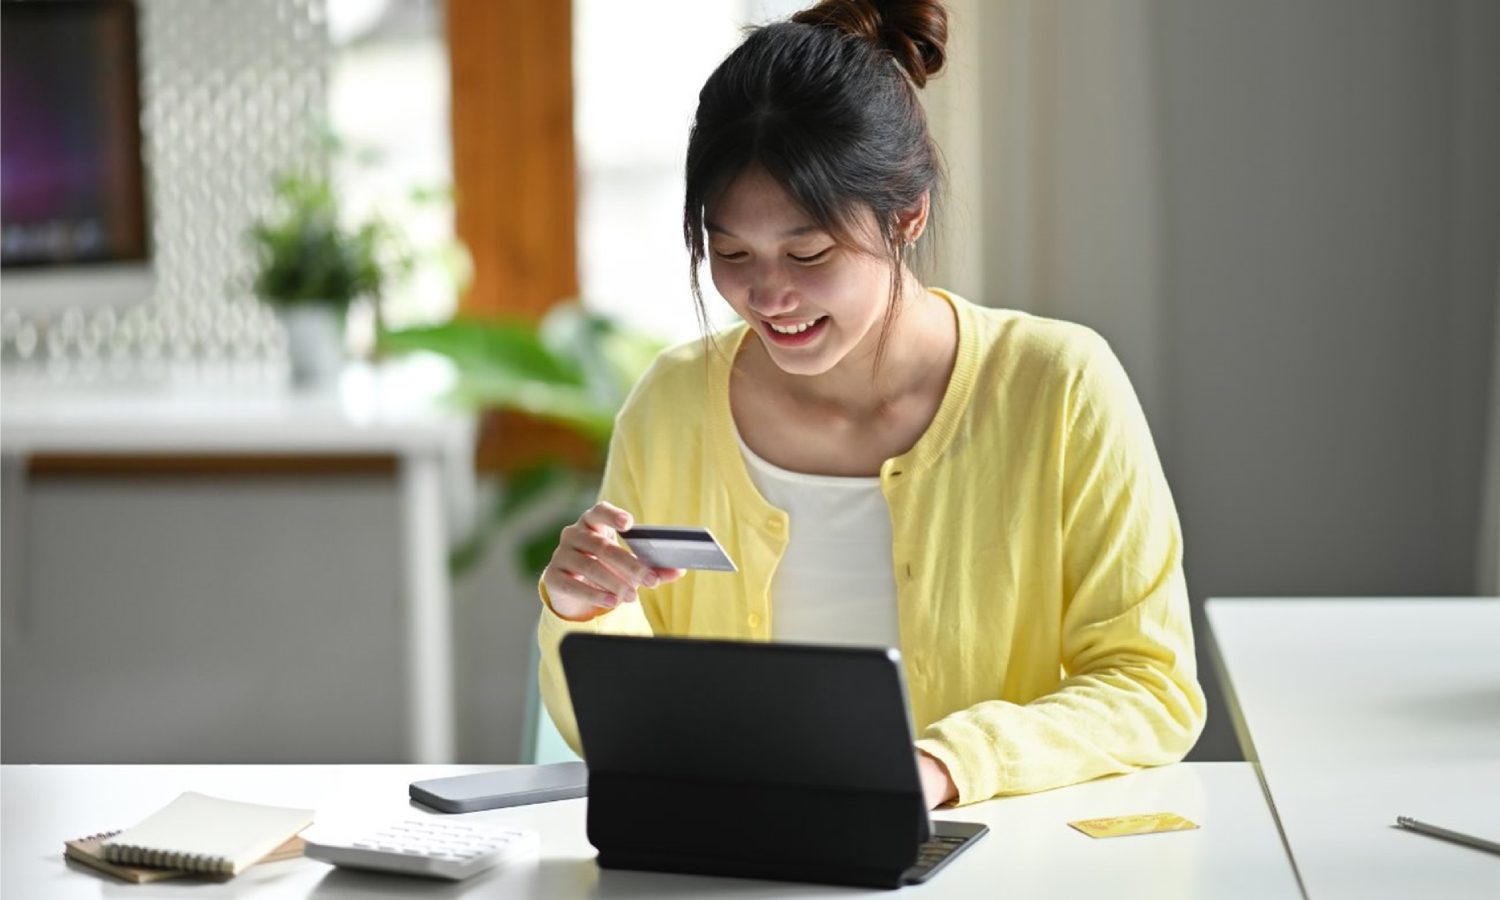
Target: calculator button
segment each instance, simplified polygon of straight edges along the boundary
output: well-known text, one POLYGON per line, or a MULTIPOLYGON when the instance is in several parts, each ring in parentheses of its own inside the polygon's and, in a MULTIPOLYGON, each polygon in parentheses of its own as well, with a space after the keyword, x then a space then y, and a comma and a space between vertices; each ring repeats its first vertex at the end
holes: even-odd
POLYGON ((420 819, 386 824, 360 833, 326 836, 316 828, 304 836, 307 856, 337 865, 454 880, 463 879, 495 866, 519 861, 538 852, 539 838, 535 831, 487 825, 482 822, 442 822, 429 819, 420 819))

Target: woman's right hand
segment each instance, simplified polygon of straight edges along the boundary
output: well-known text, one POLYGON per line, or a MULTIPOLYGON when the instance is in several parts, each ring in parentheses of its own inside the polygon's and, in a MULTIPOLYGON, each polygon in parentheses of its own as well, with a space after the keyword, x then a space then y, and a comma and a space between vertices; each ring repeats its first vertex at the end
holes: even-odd
POLYGON ((623 602, 635 602, 640 587, 654 587, 679 579, 686 570, 654 568, 642 562, 624 546, 616 542, 616 534, 632 527, 633 518, 629 512, 601 501, 588 510, 574 523, 563 529, 559 543, 542 577, 552 611, 562 618, 577 621, 588 620, 612 609, 623 602))

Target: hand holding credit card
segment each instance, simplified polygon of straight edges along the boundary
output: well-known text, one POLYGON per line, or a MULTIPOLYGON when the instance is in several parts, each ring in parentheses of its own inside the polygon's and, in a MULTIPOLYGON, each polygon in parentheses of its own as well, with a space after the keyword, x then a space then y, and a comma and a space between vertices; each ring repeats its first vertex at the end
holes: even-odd
POLYGON ((690 569, 729 572, 737 572, 736 566, 708 529, 700 527, 637 525, 630 529, 619 533, 619 537, 641 561, 655 568, 674 569, 690 569))
POLYGON ((735 568, 706 529, 645 526, 636 530, 631 512, 601 499, 561 532, 559 543, 540 581, 545 604, 562 619, 584 622, 639 598, 639 591, 671 583, 685 575, 688 567, 715 566, 727 572, 735 568), (638 538, 631 547, 632 534, 638 538))

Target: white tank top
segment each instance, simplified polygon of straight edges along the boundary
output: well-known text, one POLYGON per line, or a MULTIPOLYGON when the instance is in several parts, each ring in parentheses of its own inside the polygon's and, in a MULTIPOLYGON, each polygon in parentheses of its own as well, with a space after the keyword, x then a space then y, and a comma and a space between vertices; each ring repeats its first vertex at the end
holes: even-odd
POLYGON ((766 500, 789 515, 789 543, 772 581, 770 621, 773 641, 854 644, 900 647, 889 510, 878 476, 866 477, 811 475, 784 470, 757 456, 735 432, 752 481, 766 500))

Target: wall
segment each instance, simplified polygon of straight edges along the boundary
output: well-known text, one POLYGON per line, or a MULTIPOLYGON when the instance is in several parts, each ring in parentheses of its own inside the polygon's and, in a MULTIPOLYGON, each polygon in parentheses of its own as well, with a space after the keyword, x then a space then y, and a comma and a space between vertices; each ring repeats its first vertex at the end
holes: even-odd
MULTIPOLYGON (((930 98, 938 137, 956 147, 954 196, 970 198, 965 229, 950 233, 949 270, 982 300, 1089 323, 1112 341, 1140 392, 1183 519, 1188 581, 1195 605, 1212 596, 1466 594, 1475 592, 1482 438, 1496 402, 1487 385, 1493 348, 1500 193, 1500 9, 1477 0, 1272 0, 1122 0, 1112 3, 957 0, 960 41, 979 56, 930 98)), ((1237 758, 1200 624, 1200 669, 1211 694, 1211 723, 1194 756, 1204 759, 1237 758)))
POLYGON ((249 225, 269 205, 274 174, 305 160, 325 114, 329 51, 325 0, 245 0, 233 3, 198 0, 137 0, 143 160, 155 284, 153 295, 129 307, 86 310, 66 294, 56 296, 46 313, 8 314, 0 331, 0 357, 48 363, 60 371, 91 366, 104 359, 117 364, 177 360, 285 360, 284 337, 270 310, 248 295, 252 248, 245 235, 249 225))
MULTIPOLYGON (((1496 110, 1500 110, 1495 20, 1470 4, 1334 2, 1243 5, 1163 3, 1160 56, 1168 193, 1166 219, 1170 437, 1167 451, 1192 552, 1187 565, 1195 595, 1436 595, 1473 593, 1478 513, 1479 450, 1485 411, 1494 262, 1470 249, 1496 247, 1496 110)), ((1219 728, 1203 747, 1210 754, 1228 749, 1227 729, 1219 728)))

